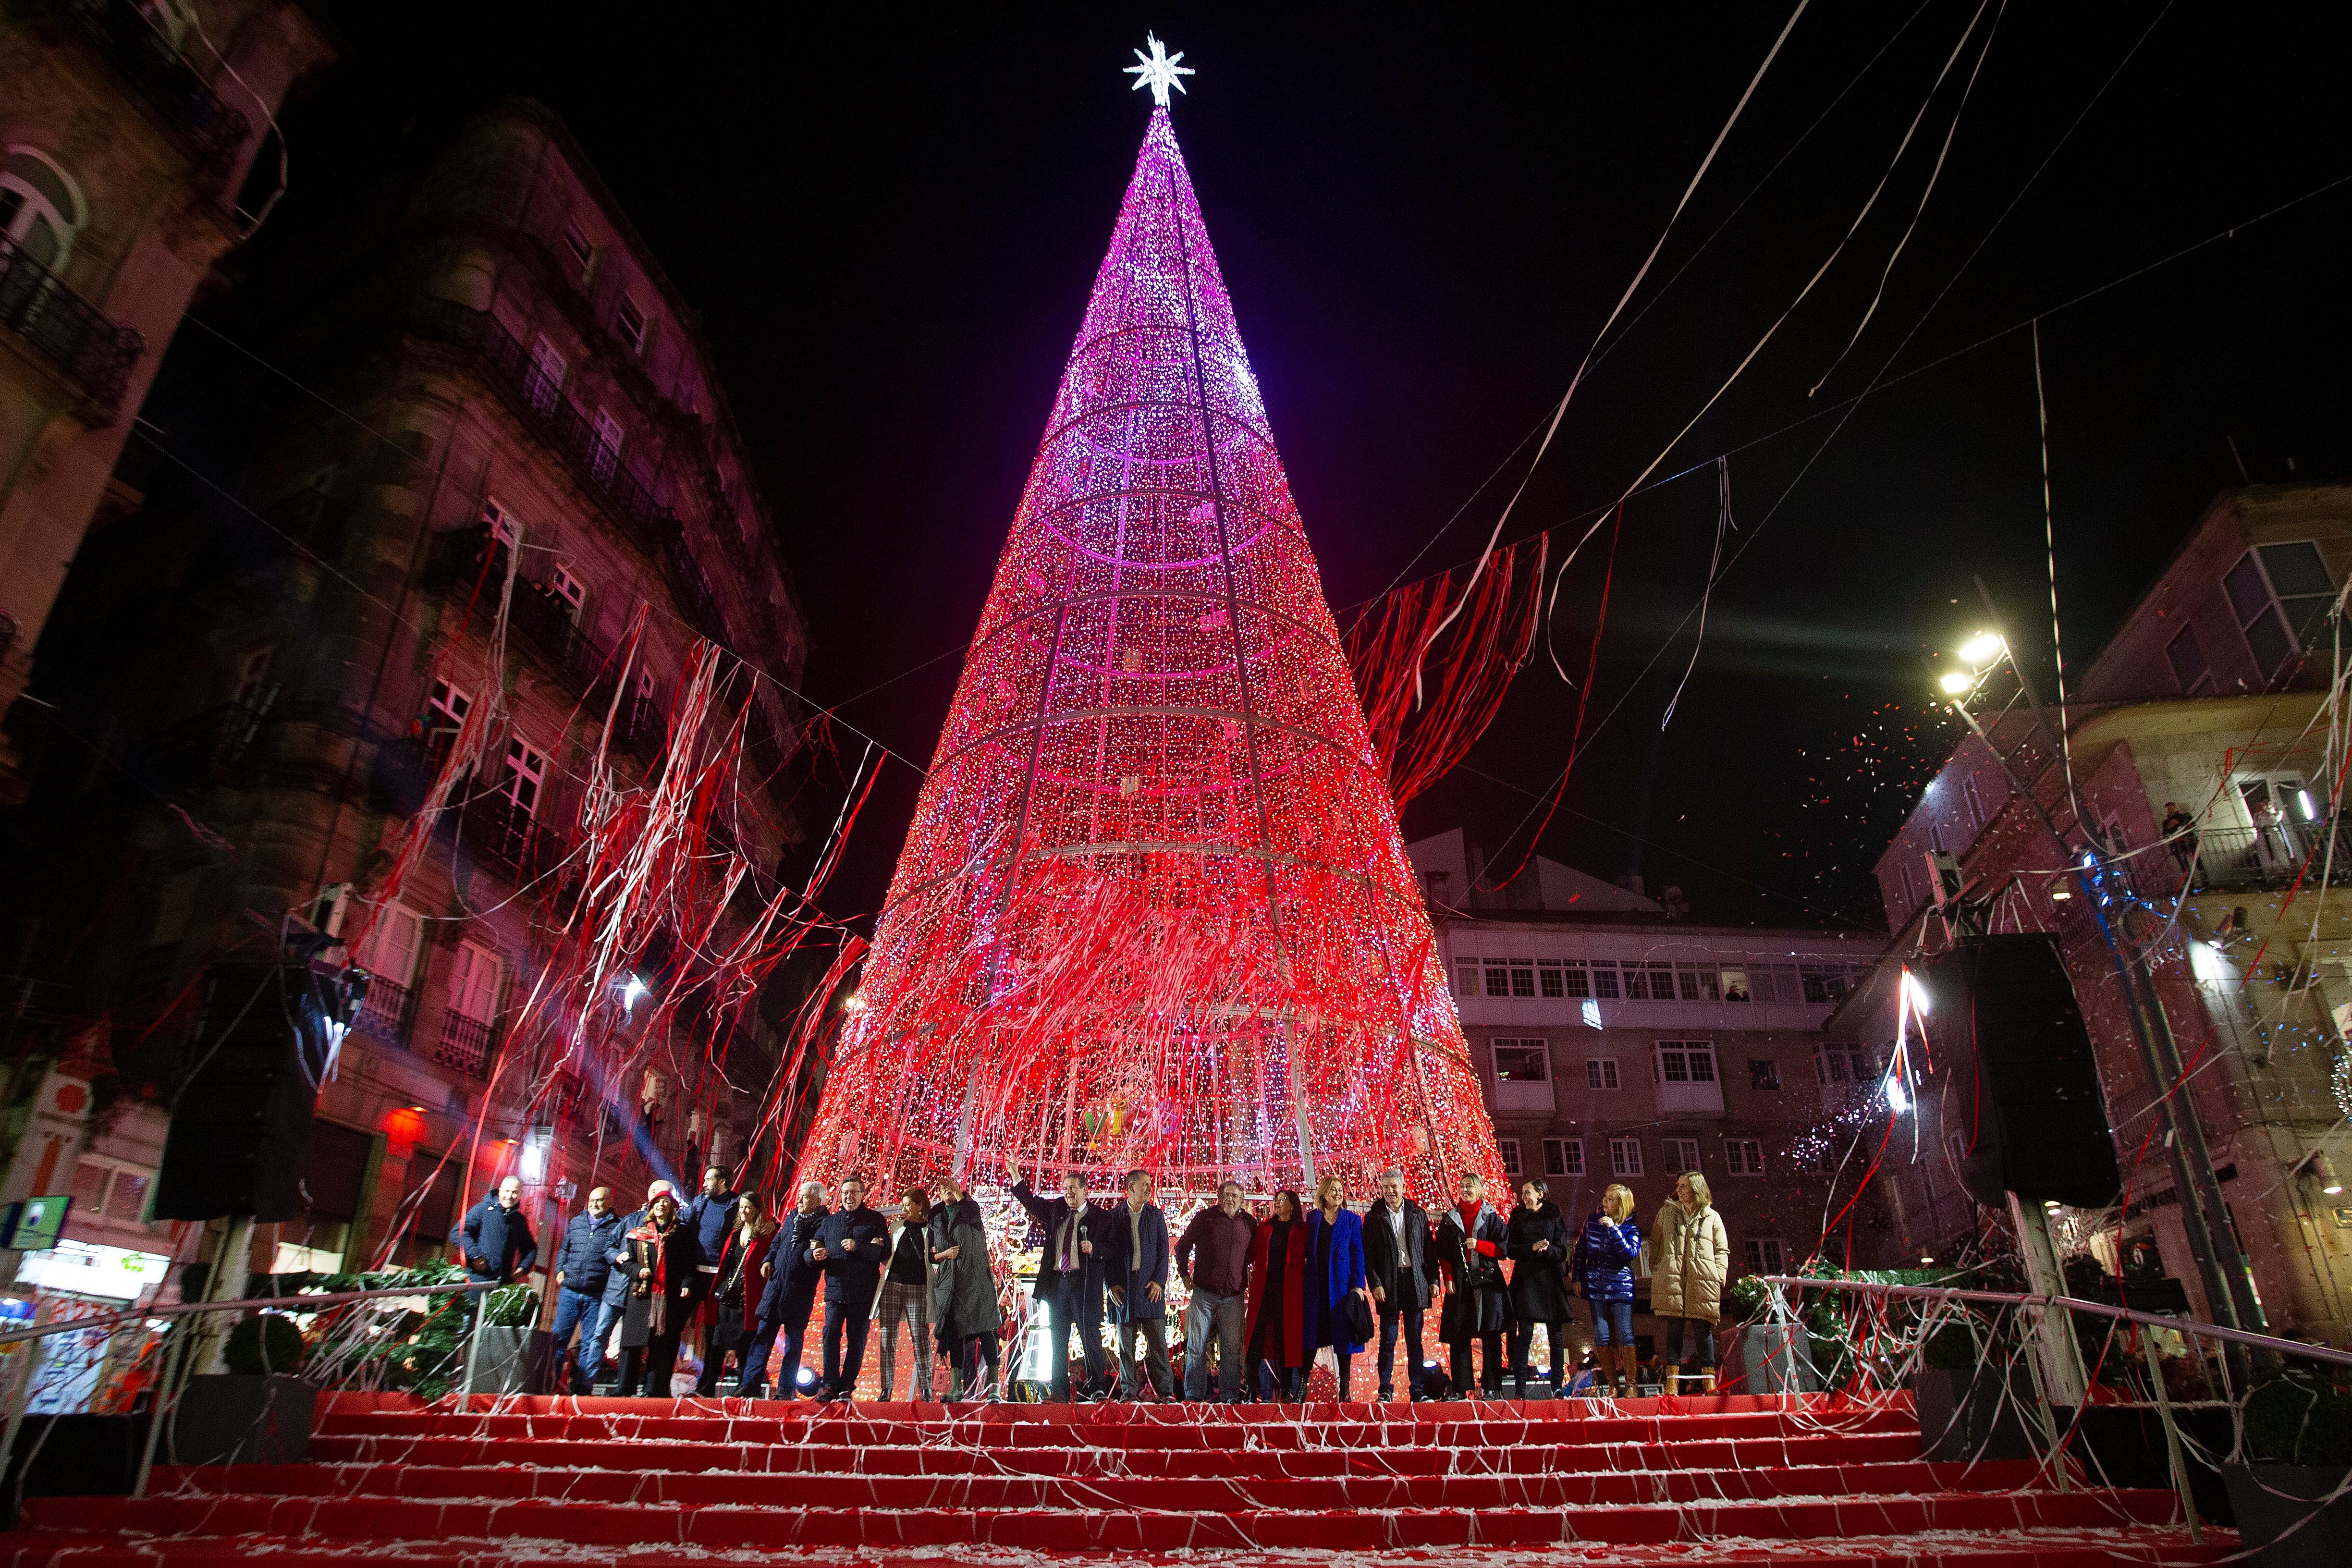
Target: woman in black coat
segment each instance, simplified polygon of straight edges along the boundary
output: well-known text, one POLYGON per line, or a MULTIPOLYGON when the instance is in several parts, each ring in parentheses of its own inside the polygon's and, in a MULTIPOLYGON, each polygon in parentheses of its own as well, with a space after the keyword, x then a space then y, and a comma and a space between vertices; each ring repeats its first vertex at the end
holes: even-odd
POLYGON ((676 1198, 666 1191, 648 1205, 644 1224, 630 1232, 620 1251, 618 1267, 631 1281, 622 1321, 623 1371, 617 1396, 670 1397, 672 1375, 681 1334, 694 1312, 693 1290, 702 1257, 693 1228, 680 1222, 676 1198))
POLYGON ((1572 1248, 1568 1224, 1557 1205, 1549 1201, 1544 1182, 1531 1177, 1520 1182, 1517 1204, 1508 1218, 1507 1254, 1514 1262, 1509 1289, 1511 1310, 1509 1375, 1517 1381, 1518 1397, 1525 1398, 1530 1374, 1528 1355, 1536 1325, 1545 1325, 1550 1362, 1549 1379, 1555 1396, 1560 1388, 1567 1362, 1567 1331, 1571 1317, 1565 1271, 1572 1248))

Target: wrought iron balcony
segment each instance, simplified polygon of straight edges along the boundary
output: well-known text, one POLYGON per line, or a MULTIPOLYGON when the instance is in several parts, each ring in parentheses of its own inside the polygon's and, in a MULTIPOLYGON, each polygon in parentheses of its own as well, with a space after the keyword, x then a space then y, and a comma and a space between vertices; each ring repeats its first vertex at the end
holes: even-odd
POLYGON ((416 993, 408 986, 396 984, 379 975, 372 976, 361 1008, 351 1027, 383 1043, 405 1046, 413 1025, 416 1005, 416 993))
MULTIPOLYGON (((584 693, 605 678, 612 650, 575 623, 573 606, 541 584, 518 580, 509 607, 509 630, 533 651, 572 691, 584 693)), ((486 525, 441 532, 428 546, 426 578, 428 585, 462 598, 470 606, 473 625, 487 627, 491 624, 507 570, 507 548, 486 525)))
POLYGON ((479 1079, 486 1079, 495 1052, 498 1032, 495 1024, 470 1017, 453 1005, 444 1013, 442 1031, 433 1057, 437 1062, 479 1079))
POLYGON ((197 169, 208 173, 223 172, 250 134, 250 121, 243 111, 225 102, 132 0, 49 0, 25 9, 46 14, 70 27, 113 68, 183 143, 197 169))
POLYGON ((111 419, 118 414, 130 375, 144 353, 144 336, 136 330, 118 325, 12 240, 0 236, 0 325, 8 328, 64 374, 80 395, 111 419))
POLYGON ((139 748, 149 769, 166 785, 194 786, 225 782, 236 773, 268 719, 267 704, 230 702, 212 708, 151 735, 139 748))

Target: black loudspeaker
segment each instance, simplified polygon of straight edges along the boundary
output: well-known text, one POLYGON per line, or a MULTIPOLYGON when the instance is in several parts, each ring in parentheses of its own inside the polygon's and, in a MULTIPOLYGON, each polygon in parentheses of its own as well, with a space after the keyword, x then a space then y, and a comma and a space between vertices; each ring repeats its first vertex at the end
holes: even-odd
POLYGON ((2121 1185, 2113 1137, 2091 1041, 2055 937, 2043 933, 1962 937, 1952 949, 1925 960, 1916 967, 1931 1009, 1924 1024, 1934 1075, 1916 1083, 1921 1099, 1933 1107, 1969 1195, 1983 1205, 2004 1206, 2008 1192, 2036 1203, 2051 1199, 2075 1207, 2102 1207, 2116 1201, 2121 1185))
POLYGON ((309 1205, 301 1183, 308 1167, 313 1111, 330 1047, 329 1024, 317 983, 306 963, 216 965, 207 975, 190 1049, 192 1071, 173 1110, 157 1180, 154 1213, 159 1219, 203 1220, 236 1215, 270 1222, 298 1217, 309 1205))

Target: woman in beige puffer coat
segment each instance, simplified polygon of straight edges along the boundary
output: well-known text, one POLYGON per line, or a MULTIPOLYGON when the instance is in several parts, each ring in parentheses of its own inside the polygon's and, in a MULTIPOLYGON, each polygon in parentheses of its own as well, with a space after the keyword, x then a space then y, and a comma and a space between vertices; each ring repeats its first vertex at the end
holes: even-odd
POLYGON ((1644 1249, 1651 1274, 1651 1307, 1661 1321, 1662 1340, 1659 1370, 1665 1393, 1676 1392, 1668 1375, 1679 1378, 1685 1359, 1696 1359, 1703 1393, 1715 1392, 1716 1351, 1714 1327, 1720 1315, 1720 1299, 1729 1268, 1727 1237, 1704 1176, 1694 1171, 1677 1179, 1675 1197, 1663 1204, 1644 1249))

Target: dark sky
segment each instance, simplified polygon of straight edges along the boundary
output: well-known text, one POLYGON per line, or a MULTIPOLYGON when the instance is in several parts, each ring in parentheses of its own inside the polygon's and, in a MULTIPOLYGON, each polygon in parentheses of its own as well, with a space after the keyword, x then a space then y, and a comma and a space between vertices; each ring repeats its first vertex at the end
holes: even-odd
MULTIPOLYGON (((1175 121, 1334 606, 1343 619, 1420 557, 1424 571, 1473 557, 1526 459, 1479 490, 1558 397, 1787 16, 1780 7, 1361 8, 1097 5, 921 10, 778 7, 738 25, 623 7, 349 7, 353 63, 288 117, 295 202, 394 119, 513 90, 562 112, 708 329, 814 628, 806 692, 908 755, 926 762, 1129 174, 1149 104, 1119 70, 1151 27, 1198 68, 1175 121)), ((1978 626, 1970 574, 1984 574, 2026 647, 2048 643, 2041 486, 2030 342, 2016 327, 2042 312, 2062 611, 2077 669, 2219 489, 2252 479, 2341 479, 2352 467, 2344 268, 2350 184, 2063 310, 2068 300, 2352 172, 2338 81, 2345 39, 2318 33, 2317 8, 2154 3, 1999 8, 1998 23, 1939 180, 1868 328, 1816 397, 1915 210, 1977 55, 1970 41, 1874 209, 1820 287, 1659 471, 1696 470, 1628 506, 1582 757, 1542 851, 1599 874, 1680 883, 1706 919, 1874 921, 1870 871, 1937 742, 1920 657, 1978 626), (1714 455, 1727 450, 1739 558, 1717 592, 1706 646, 1674 725, 1660 733, 1715 531, 1714 455), (1854 406, 1836 401, 1916 371, 1854 406)), ((1510 524, 1513 537, 1581 517, 1615 498, 1726 376, 1843 236, 1978 7, 1973 0, 1853 5, 1815 0, 1668 239, 1619 342, 1591 374, 1510 524)), ((1469 764, 1406 812, 1409 836, 1460 826, 1498 848, 1566 759, 1577 697, 1543 666, 1523 677, 1469 764)), ((890 770, 829 903, 870 909, 898 853, 917 777, 890 770)), ((1570 577, 1556 633, 1563 662, 1581 673, 1603 560, 1597 550, 1570 577)))

